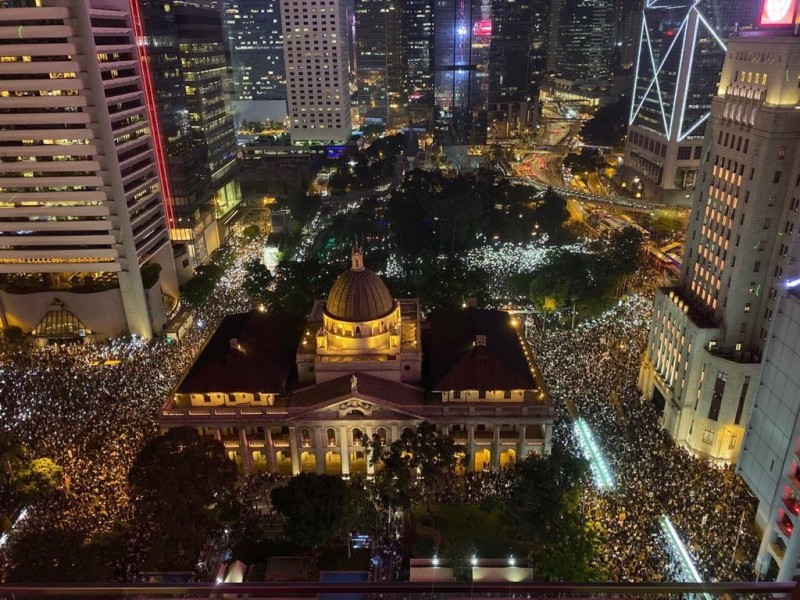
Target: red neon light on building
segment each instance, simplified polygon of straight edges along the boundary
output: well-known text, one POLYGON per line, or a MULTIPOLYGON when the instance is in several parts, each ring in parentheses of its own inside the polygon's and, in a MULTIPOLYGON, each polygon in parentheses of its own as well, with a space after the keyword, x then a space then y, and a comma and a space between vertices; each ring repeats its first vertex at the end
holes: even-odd
POLYGON ((491 36, 492 30, 492 22, 488 19, 484 19, 476 22, 473 30, 476 36, 482 37, 486 37, 491 36))
POLYGON ((796 12, 797 0, 766 0, 763 2, 761 15, 759 24, 769 26, 792 25, 794 21, 794 16, 796 12))
POLYGON ((144 31, 142 23, 139 0, 130 0, 131 13, 136 46, 141 68, 147 112, 150 120, 157 169, 161 185, 162 199, 164 204, 168 227, 173 228, 175 227, 171 198, 171 192, 167 175, 166 163, 158 119, 158 115, 155 102, 155 94, 153 88, 144 38, 144 31))

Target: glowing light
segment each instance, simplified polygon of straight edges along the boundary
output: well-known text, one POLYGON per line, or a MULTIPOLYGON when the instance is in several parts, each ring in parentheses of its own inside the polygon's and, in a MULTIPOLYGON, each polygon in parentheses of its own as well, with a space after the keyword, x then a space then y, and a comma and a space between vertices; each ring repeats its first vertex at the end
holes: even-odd
POLYGON ((473 567, 478 565, 478 560, 476 556, 472 556, 471 560, 471 564, 473 567))
POLYGON ((464 25, 456 27, 456 31, 457 35, 462 36, 462 37, 468 34, 468 30, 464 25))
MULTIPOLYGON (((662 515, 660 523, 670 545, 679 559, 682 567, 687 577, 694 583, 703 583, 703 582, 695 566, 692 558, 670 520, 666 515, 662 515)), ((711 600, 710 594, 701 594, 707 600, 711 600)))
POLYGON ((434 567, 438 567, 439 563, 440 562, 438 557, 436 556, 434 556, 431 560, 431 562, 434 567))
POLYGON ((475 23, 473 30, 476 36, 485 37, 491 36, 492 30, 492 22, 488 19, 483 19, 485 20, 480 20, 475 23))
POLYGON ((791 25, 793 22, 797 0, 765 0, 762 6, 762 10, 759 24, 770 26, 791 25))
POLYGON ((579 444, 585 456, 590 463, 590 467, 594 475, 597 486, 602 490, 607 491, 615 489, 615 482, 611 470, 594 438, 590 427, 582 418, 578 418, 574 423, 574 427, 579 444))
POLYGON ((799 285, 800 285, 800 278, 796 278, 791 280, 790 280, 786 283, 786 287, 789 288, 793 288, 799 285))

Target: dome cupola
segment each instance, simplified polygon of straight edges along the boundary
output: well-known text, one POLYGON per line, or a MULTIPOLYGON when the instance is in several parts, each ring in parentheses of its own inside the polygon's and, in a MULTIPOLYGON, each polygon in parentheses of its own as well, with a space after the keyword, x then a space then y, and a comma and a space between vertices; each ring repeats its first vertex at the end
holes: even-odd
POLYGON ((339 276, 331 288, 326 303, 326 312, 331 318, 345 321, 358 322, 365 322, 380 319, 390 314, 396 307, 395 301, 385 284, 379 276, 370 270, 365 268, 363 262, 363 254, 359 246, 354 246, 351 256, 351 269, 339 276))

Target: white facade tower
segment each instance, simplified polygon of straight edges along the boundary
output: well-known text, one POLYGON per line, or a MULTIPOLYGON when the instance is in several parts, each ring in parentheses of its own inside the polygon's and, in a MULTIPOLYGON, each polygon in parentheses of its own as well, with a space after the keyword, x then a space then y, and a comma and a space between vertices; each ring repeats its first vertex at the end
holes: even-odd
MULTIPOLYGON (((164 295, 177 299, 177 287, 152 141, 151 129, 128 1, 124 0, 16 0, 0 11, 0 162, 0 273, 3 279, 0 302, 3 326, 17 326, 27 332, 35 330, 56 299, 91 332, 105 338, 126 331, 146 338, 162 328, 166 320, 164 295)), ((42 337, 59 334, 41 330, 42 337)))
POLYGON ((773 325, 779 293, 790 269, 800 200, 800 146, 800 44, 791 30, 765 31, 762 18, 762 29, 730 39, 716 97, 712 103, 689 224, 683 266, 677 287, 657 291, 654 316, 640 378, 640 389, 663 410, 663 424, 676 442, 693 453, 721 463, 737 462, 760 374, 765 347, 773 325))
POLYGON ((319 143, 341 143, 347 140, 351 133, 351 109, 349 79, 349 59, 347 41, 347 23, 345 6, 341 0, 281 0, 281 19, 283 34, 288 109, 292 144, 319 143))

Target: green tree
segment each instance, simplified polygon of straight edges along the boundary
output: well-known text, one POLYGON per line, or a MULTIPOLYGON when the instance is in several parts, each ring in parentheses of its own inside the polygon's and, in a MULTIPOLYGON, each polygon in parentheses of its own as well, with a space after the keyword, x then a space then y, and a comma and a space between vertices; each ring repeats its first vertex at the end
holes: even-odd
POLYGON ((542 200, 533 213, 534 218, 539 225, 541 231, 547 234, 552 242, 557 243, 560 239, 564 237, 563 233, 564 225, 569 217, 566 200, 561 196, 553 191, 552 188, 548 188, 542 200))
POLYGON ((49 458, 35 458, 19 466, 12 480, 13 492, 21 504, 27 504, 41 498, 46 498, 61 488, 63 481, 63 469, 49 458))
POLYGON ((253 241, 260 235, 261 231, 258 225, 252 224, 246 227, 245 227, 242 233, 245 239, 249 241, 253 241))
POLYGON ((596 171, 605 165, 605 160, 600 152, 596 149, 584 148, 578 153, 571 153, 566 156, 563 161, 563 166, 569 168, 576 173, 588 173, 596 171))
MULTIPOLYGON (((224 267, 211 261, 210 263, 198 266, 195 270, 195 276, 185 284, 181 295, 183 300, 194 307, 205 303, 213 292, 217 284, 224 273, 224 267)), ((226 255, 220 255, 221 258, 226 262, 226 255)))
POLYGON ((12 344, 17 345, 23 342, 25 335, 23 331, 20 327, 14 326, 10 326, 2 329, 2 336, 5 341, 12 344))
POLYGON ((612 269, 615 273, 623 275, 629 275, 635 272, 638 268, 641 262, 643 239, 641 232, 633 227, 626 227, 612 234, 608 247, 607 255, 612 269))
POLYGON ((209 528, 219 522, 220 513, 229 511, 230 506, 236 503, 231 499, 237 476, 235 464, 227 458, 222 442, 201 435, 192 427, 174 428, 149 441, 136 457, 128 475, 132 494, 142 518, 150 520, 154 531, 159 531, 154 548, 155 564, 167 562, 168 566, 188 565, 200 548, 209 528))
POLYGON ((335 279, 342 270, 340 266, 327 263, 322 265, 316 258, 302 261, 281 260, 276 270, 274 291, 267 299, 268 307, 272 312, 294 314, 306 314, 311 308, 315 300, 327 295, 335 279))
POLYGON ((511 499, 505 506, 505 517, 519 533, 519 539, 527 540, 531 548, 536 551, 550 544, 557 539, 557 524, 568 507, 568 494, 581 486, 582 480, 588 473, 588 465, 584 460, 571 456, 556 444, 548 457, 533 457, 517 463, 516 468, 518 476, 511 491, 511 499))
POLYGON ((376 476, 376 491, 385 507, 409 508, 413 501, 419 498, 419 494, 432 491, 439 477, 448 473, 453 473, 459 468, 464 466, 468 460, 463 447, 454 443, 451 437, 441 434, 432 423, 424 422, 419 424, 415 430, 404 430, 400 437, 387 447, 383 447, 380 441, 375 436, 370 443, 370 462, 375 465, 381 463, 383 468, 379 470, 376 476), (417 478, 421 478, 422 486, 418 489, 417 478))
POLYGON ((242 284, 243 289, 248 298, 256 302, 266 302, 270 294, 270 288, 274 280, 274 278, 270 271, 263 263, 260 259, 254 259, 245 264, 245 273, 242 284))
POLYGON ((273 489, 271 499, 273 508, 286 518, 285 531, 288 540, 301 547, 318 550, 331 544, 336 538, 345 534, 351 522, 343 508, 353 498, 350 494, 347 483, 338 476, 312 473, 304 473, 291 478, 287 485, 273 489))
POLYGON ((630 98, 623 96, 616 103, 600 108, 592 119, 586 122, 581 133, 586 142, 593 145, 617 147, 622 147, 627 129, 630 106, 630 98))

